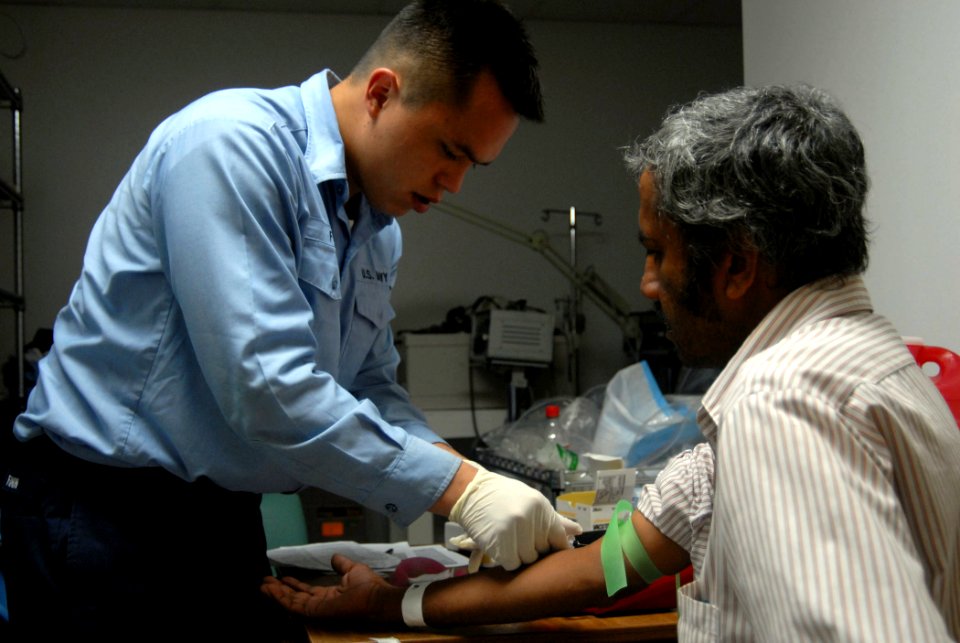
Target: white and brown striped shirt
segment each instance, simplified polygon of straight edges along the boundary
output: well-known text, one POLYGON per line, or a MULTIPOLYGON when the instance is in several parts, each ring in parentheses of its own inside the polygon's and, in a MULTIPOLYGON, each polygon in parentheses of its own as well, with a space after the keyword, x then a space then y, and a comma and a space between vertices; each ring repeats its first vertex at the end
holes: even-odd
POLYGON ((940 641, 960 638, 960 431, 943 399, 917 365, 890 323, 874 313, 863 280, 855 277, 842 286, 830 280, 800 288, 781 301, 756 328, 705 395, 698 419, 708 442, 675 458, 651 486, 644 487, 638 507, 663 533, 690 551, 696 578, 678 594, 681 641, 940 641))

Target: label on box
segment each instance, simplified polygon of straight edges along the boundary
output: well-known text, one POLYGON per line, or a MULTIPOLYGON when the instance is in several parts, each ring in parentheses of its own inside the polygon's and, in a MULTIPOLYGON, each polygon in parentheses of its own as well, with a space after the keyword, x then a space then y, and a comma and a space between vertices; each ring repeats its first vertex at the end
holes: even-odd
POLYGON ((595 481, 596 488, 591 491, 572 492, 559 495, 556 500, 557 511, 562 515, 575 520, 587 532, 606 528, 609 523, 617 501, 624 499, 632 501, 635 486, 636 470, 631 468, 625 469, 597 470, 595 481))
POLYGON ((594 504, 615 504, 622 499, 630 500, 633 496, 636 476, 636 469, 598 470, 595 475, 596 495, 594 504))

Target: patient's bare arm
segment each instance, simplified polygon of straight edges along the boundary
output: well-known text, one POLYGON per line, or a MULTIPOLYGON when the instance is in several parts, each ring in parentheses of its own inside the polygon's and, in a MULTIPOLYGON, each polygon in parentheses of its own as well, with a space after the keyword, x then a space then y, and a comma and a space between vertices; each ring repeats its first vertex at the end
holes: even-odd
MULTIPOLYGON (((433 627, 510 622, 581 612, 584 608, 603 605, 619 597, 607 597, 598 540, 589 546, 556 552, 516 572, 506 572, 501 569, 487 569, 473 575, 435 582, 426 591, 423 601, 424 622, 433 627)), ((402 623, 401 606, 404 589, 393 587, 367 567, 340 556, 334 556, 333 566, 342 576, 340 585, 333 587, 312 587, 292 579, 265 579, 263 590, 293 612, 306 616, 327 619, 363 619, 388 623, 402 623)), ((689 564, 689 557, 683 549, 667 538, 636 510, 632 517, 633 525, 653 562, 664 575, 677 573, 689 564)), ((640 590, 645 584, 626 562, 629 589, 622 592, 640 590)))

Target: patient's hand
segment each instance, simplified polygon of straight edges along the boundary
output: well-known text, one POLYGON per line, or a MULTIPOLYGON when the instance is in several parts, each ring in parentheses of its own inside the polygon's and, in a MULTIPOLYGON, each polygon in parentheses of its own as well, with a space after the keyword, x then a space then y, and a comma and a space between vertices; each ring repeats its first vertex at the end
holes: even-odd
POLYGON ((262 592, 274 598, 289 611, 310 618, 343 619, 361 616, 367 619, 395 622, 400 620, 400 604, 404 590, 393 586, 365 565, 357 563, 339 554, 333 556, 331 563, 334 570, 341 574, 340 584, 333 586, 313 586, 290 577, 279 579, 267 576, 261 586, 262 592))

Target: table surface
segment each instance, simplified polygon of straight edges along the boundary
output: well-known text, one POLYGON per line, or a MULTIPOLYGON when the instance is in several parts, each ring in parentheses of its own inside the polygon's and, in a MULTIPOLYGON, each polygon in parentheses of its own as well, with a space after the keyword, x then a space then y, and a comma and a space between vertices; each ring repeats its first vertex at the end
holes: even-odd
POLYGON ((519 623, 425 630, 412 630, 392 631, 380 629, 338 628, 308 626, 308 634, 312 643, 330 642, 351 643, 368 642, 379 639, 395 640, 405 643, 423 642, 427 643, 465 641, 502 641, 512 638, 518 641, 568 641, 573 640, 596 641, 677 641, 677 612, 670 611, 623 615, 600 616, 582 615, 566 617, 554 617, 519 623))

